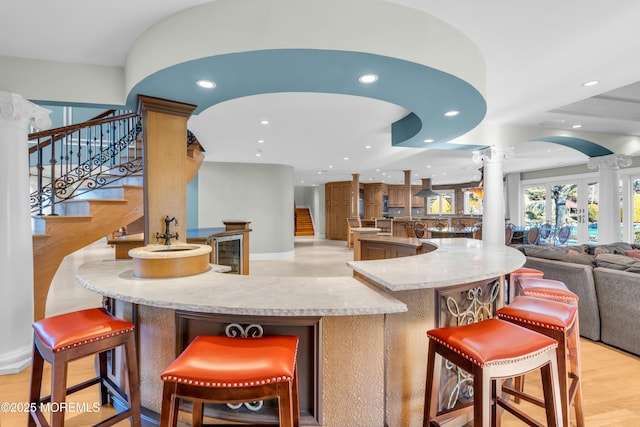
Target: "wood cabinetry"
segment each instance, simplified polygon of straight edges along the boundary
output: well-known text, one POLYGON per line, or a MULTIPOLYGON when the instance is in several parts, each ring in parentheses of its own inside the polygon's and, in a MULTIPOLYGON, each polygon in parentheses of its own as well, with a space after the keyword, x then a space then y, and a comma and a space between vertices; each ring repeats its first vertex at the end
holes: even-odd
POLYGON ((400 185, 388 185, 388 193, 389 197, 388 204, 389 207, 404 207, 404 186, 400 185))
POLYGON ((367 219, 374 218, 378 218, 382 217, 383 200, 383 196, 388 194, 388 184, 376 183, 374 184, 365 184, 364 187, 365 191, 364 204, 364 213, 363 218, 367 219))
POLYGON ((412 207, 424 209, 425 205, 425 198, 423 197, 417 197, 415 196, 418 192, 422 190, 422 187, 417 185, 413 185, 411 186, 412 198, 412 202, 411 200, 412 207))
POLYGON ((401 238, 381 236, 367 237, 361 238, 359 242, 360 246, 360 260, 371 260, 395 258, 416 255, 433 251, 435 247, 431 245, 422 243, 419 239, 411 238, 401 238))
POLYGON ((351 192, 352 184, 350 180, 345 182, 334 182, 325 184, 325 230, 327 239, 336 240, 347 240, 348 234, 347 218, 351 216, 351 192))

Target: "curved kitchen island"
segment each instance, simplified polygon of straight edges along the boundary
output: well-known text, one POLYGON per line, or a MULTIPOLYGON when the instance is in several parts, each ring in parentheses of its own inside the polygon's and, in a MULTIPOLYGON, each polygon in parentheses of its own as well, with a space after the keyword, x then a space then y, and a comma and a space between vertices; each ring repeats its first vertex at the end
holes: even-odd
MULTIPOLYGON (((140 279, 133 276, 131 261, 115 260, 87 263, 78 268, 77 279, 81 285, 113 301, 116 314, 137 322, 138 332, 142 403, 151 415, 160 411, 161 385, 159 374, 194 336, 201 333, 253 334, 257 333, 301 333, 300 357, 302 424, 335 427, 419 426, 422 422, 427 341, 424 331, 448 321, 438 300, 445 298, 463 299, 469 291, 482 294, 478 289, 487 287, 494 304, 497 297, 497 279, 523 265, 525 260, 520 252, 505 246, 483 246, 481 241, 466 239, 428 240, 439 249, 426 254, 387 260, 350 262, 355 277, 274 277, 225 275, 215 271, 216 266, 203 274, 173 279, 140 279)), ((255 419, 260 422, 270 421, 268 415, 262 416, 251 408, 214 412, 228 419, 255 419)))

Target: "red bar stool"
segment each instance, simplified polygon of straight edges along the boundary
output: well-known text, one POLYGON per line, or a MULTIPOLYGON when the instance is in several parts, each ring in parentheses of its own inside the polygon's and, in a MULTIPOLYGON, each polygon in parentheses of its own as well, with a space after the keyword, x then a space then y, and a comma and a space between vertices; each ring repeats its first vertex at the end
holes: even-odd
MULTIPOLYGON (((558 364, 564 425, 569 426, 570 408, 572 401, 575 406, 577 426, 584 426, 584 418, 581 391, 581 380, 579 346, 572 343, 579 343, 578 310, 576 306, 539 298, 524 296, 519 296, 509 305, 498 310, 497 314, 499 318, 520 325, 529 329, 548 336, 558 341, 558 364)), ((517 383, 515 389, 505 388, 510 394, 544 407, 544 402, 523 394, 517 383)))
POLYGON ((278 398, 280 427, 300 427, 296 359, 298 336, 273 336, 257 338, 233 338, 221 336, 197 336, 187 347, 166 369, 160 376, 164 383, 160 427, 176 426, 178 415, 178 404, 180 398, 193 400, 192 426, 202 426, 203 402, 222 403, 237 403, 278 398))
POLYGON ((52 410, 50 419, 52 427, 64 427, 64 403, 66 395, 99 383, 101 404, 107 403, 109 392, 117 394, 129 403, 129 408, 98 424, 102 426, 109 426, 130 417, 132 426, 141 427, 139 385, 134 334, 134 324, 114 317, 102 308, 93 308, 50 317, 33 323, 34 341, 29 402, 37 410, 30 412, 28 426, 49 426, 39 405, 49 403, 56 404, 56 410, 52 410), (67 388, 67 368, 68 362, 98 353, 99 365, 99 374, 94 378, 77 385, 67 388), (127 395, 107 376, 107 351, 124 345, 127 377, 127 395), (41 389, 44 360, 52 364, 51 395, 41 398, 41 389))
POLYGON ((532 277, 542 278, 545 274, 541 271, 533 268, 522 267, 508 274, 508 283, 509 287, 508 298, 508 302, 512 301, 517 294, 518 288, 518 283, 521 278, 532 277))
POLYGON ((579 298, 576 294, 569 290, 565 283, 560 281, 535 277, 522 277, 518 282, 522 295, 547 299, 575 306, 578 305, 579 298))
POLYGON ((474 427, 487 427, 499 424, 496 404, 515 414, 529 425, 538 426, 539 424, 500 397, 496 391, 502 389, 495 384, 506 378, 518 376, 536 369, 541 369, 546 407, 546 415, 548 426, 561 426, 562 419, 556 351, 558 344, 556 340, 509 322, 494 318, 471 324, 455 327, 446 327, 428 331, 429 343, 423 427, 440 425, 440 422, 462 415, 467 411, 473 409, 474 427), (447 359, 473 376, 473 406, 454 411, 437 412, 440 378, 441 358, 447 359))

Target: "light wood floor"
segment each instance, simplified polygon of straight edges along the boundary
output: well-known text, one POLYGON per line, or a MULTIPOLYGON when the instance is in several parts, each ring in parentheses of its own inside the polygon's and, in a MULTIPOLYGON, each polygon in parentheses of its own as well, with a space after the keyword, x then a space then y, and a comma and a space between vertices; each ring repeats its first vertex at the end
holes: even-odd
MULTIPOLYGON (((583 379, 583 399, 587 427, 603 427, 607 426, 634 427, 640 426, 640 382, 636 377, 640 371, 640 358, 628 354, 588 340, 583 339, 581 343, 583 379)), ((296 258, 278 261, 252 261, 251 270, 252 275, 350 275, 351 271, 344 263, 352 257, 352 251, 346 249, 346 243, 303 238, 296 238, 296 258)), ((83 262, 96 259, 110 259, 114 251, 101 241, 84 250, 67 257, 55 278, 47 305, 47 315, 99 305, 101 300, 75 283, 74 268, 83 262)), ((0 403, 11 403, 18 404, 27 400, 30 369, 26 369, 19 374, 0 376, 0 403)), ((67 427, 85 427, 112 414, 113 408, 104 407, 94 411, 67 412, 67 427)), ((93 376, 93 358, 89 357, 75 362, 69 368, 70 383, 80 382, 93 376)), ((68 397, 68 401, 87 404, 77 409, 90 408, 97 402, 97 385, 68 397)), ((0 427, 22 427, 26 425, 26 414, 0 410, 0 427)), ((526 381, 526 390, 541 397, 539 377, 531 375, 526 381)), ((520 422, 507 413, 502 419, 502 427, 521 426, 520 422)), ((539 420, 545 420, 541 408, 531 408, 527 410, 539 420)), ((48 393, 49 370, 44 374, 43 392, 48 393)), ((129 421, 122 421, 118 426, 129 426, 129 421)), ((575 426, 573 412, 571 426, 575 426)), ((328 426, 333 427, 350 427, 346 426, 328 426)))

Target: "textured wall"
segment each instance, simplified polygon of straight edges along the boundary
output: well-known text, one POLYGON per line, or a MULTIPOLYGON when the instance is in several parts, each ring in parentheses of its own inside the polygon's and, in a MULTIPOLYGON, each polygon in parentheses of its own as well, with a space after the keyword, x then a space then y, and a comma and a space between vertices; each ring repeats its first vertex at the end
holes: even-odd
POLYGON ((335 317, 323 317, 323 427, 375 427, 384 426, 384 316, 379 315, 335 317))

